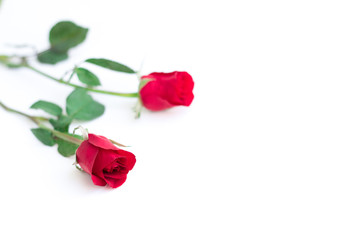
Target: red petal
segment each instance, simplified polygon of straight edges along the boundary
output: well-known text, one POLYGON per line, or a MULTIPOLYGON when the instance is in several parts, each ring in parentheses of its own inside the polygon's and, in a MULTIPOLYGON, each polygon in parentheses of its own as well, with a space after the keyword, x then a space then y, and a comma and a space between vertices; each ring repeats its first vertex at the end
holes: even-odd
POLYGON ((94 184, 100 186, 105 186, 107 183, 105 180, 95 175, 92 175, 91 177, 94 184))
POLYGON ((105 176, 105 180, 108 185, 113 188, 116 188, 120 186, 126 181, 127 175, 125 174, 120 174, 115 177, 117 178, 115 178, 112 176, 107 177, 107 173, 105 173, 104 176, 105 176))
POLYGON ((167 109, 173 107, 174 105, 169 103, 168 100, 162 97, 163 87, 162 85, 155 81, 149 81, 140 91, 141 99, 144 106, 148 109, 154 111, 158 111, 167 109))
POLYGON ((99 147, 100 148, 105 149, 118 150, 118 148, 113 144, 112 144, 110 140, 103 136, 101 136, 93 134, 88 134, 89 137, 88 141, 95 146, 99 147))
POLYGON ((87 141, 83 141, 79 147, 76 152, 76 157, 77 161, 81 167, 84 171, 90 174, 92 173, 92 169, 97 156, 99 151, 97 147, 95 147, 87 141))
POLYGON ((121 163, 123 163, 128 170, 132 170, 136 162, 136 158, 134 154, 130 152, 123 150, 120 149, 117 151, 119 155, 123 156, 123 158, 121 158, 121 163))

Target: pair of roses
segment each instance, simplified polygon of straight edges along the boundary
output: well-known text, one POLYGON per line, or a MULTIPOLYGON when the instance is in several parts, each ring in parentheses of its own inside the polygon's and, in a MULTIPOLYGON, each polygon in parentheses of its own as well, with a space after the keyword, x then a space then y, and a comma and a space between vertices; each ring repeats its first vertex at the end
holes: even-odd
MULTIPOLYGON (((93 134, 83 133, 83 137, 68 132, 72 120, 89 121, 103 115, 105 107, 90 96, 87 92, 93 92, 118 96, 137 98, 139 109, 135 109, 138 117, 142 106, 152 111, 161 111, 176 106, 189 106, 192 102, 194 97, 193 92, 194 82, 191 76, 186 72, 180 72, 162 73, 156 72, 140 77, 138 92, 134 93, 121 93, 96 89, 97 86, 101 85, 98 77, 86 68, 77 66, 65 73, 62 78, 56 78, 31 66, 29 57, 16 55, 10 56, 0 55, 0 64, 12 69, 21 68, 26 68, 52 80, 76 88, 66 99, 66 114, 63 114, 62 108, 56 104, 41 100, 33 104, 31 108, 40 109, 52 115, 53 118, 31 116, 8 107, 0 102, 0 106, 7 110, 27 117, 38 125, 38 128, 32 129, 33 134, 44 144, 48 146, 58 145, 58 150, 60 154, 67 157, 76 154, 77 163, 81 169, 91 175, 91 179, 95 185, 103 186, 108 185, 114 188, 121 186, 126 180, 128 172, 134 167, 136 159, 133 153, 118 148, 113 144, 124 146, 104 137, 93 134), (83 86, 69 82, 75 74, 83 86), (45 122, 52 125, 53 129, 43 124, 45 122)), ((84 41, 87 35, 88 30, 69 21, 62 21, 53 26, 49 34, 50 47, 44 51, 35 50, 34 54, 39 63, 54 65, 67 59, 70 50, 84 41)), ((80 64, 91 64, 111 70, 128 74, 135 74, 139 76, 138 72, 118 62, 102 58, 90 58, 80 64)))
MULTIPOLYGON (((59 145, 59 151, 65 156, 71 156, 66 150, 60 150, 67 146, 64 141, 70 142, 70 144, 75 144, 76 156, 76 162, 80 165, 81 169, 91 175, 91 179, 95 185, 102 186, 108 185, 113 188, 117 188, 125 182, 128 172, 134 167, 136 160, 135 155, 131 152, 120 149, 113 144, 124 146, 104 137, 93 134, 83 133, 83 140, 79 139, 61 132, 44 127, 41 122, 45 118, 30 116, 8 107, 0 102, 0 106, 6 110, 20 114, 27 117, 36 123, 41 128, 32 129, 35 136, 46 145, 53 146, 55 143, 52 137, 54 137, 59 145)), ((146 108, 155 111, 163 110, 175 106, 182 105, 189 106, 193 100, 194 96, 192 92, 194 85, 192 78, 187 72, 175 72, 173 73, 153 73, 142 78, 148 82, 140 89, 141 100, 146 108)), ((51 108, 52 105, 43 105, 42 109, 52 113, 57 108, 51 108)))

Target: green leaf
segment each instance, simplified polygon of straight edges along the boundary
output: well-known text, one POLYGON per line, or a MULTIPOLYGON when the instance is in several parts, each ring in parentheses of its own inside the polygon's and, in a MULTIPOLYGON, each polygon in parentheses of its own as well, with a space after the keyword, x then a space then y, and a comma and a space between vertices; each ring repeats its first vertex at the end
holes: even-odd
POLYGON ((57 119, 51 119, 49 120, 50 124, 54 127, 54 129, 59 131, 61 132, 65 132, 67 133, 69 129, 69 125, 71 124, 72 120, 70 117, 63 115, 62 115, 57 119))
POLYGON ((90 58, 92 59, 87 59, 85 62, 91 63, 108 69, 120 72, 129 73, 131 74, 136 73, 134 70, 120 63, 114 61, 101 58, 90 58))
POLYGON ((55 140, 53 138, 51 131, 45 129, 39 128, 34 128, 30 130, 32 131, 32 132, 38 140, 44 144, 44 145, 51 146, 55 145, 55 140))
POLYGON ((49 40, 51 45, 51 49, 55 51, 55 52, 59 52, 63 53, 68 51, 71 48, 76 46, 84 41, 86 37, 88 30, 89 29, 85 28, 79 26, 72 22, 68 21, 64 21, 57 23, 50 31, 49 40))
POLYGON ((97 76, 88 70, 84 68, 76 68, 75 71, 78 77, 81 82, 86 84, 90 86, 97 86, 101 85, 99 80, 97 76))
POLYGON ((90 95, 88 95, 85 89, 76 89, 67 97, 66 104, 66 110, 69 117, 74 119, 81 120, 86 120, 84 121, 92 120, 100 116, 104 113, 105 108, 104 105, 103 105, 98 102, 94 101, 90 95))
MULTIPOLYGON (((77 149, 79 146, 70 142, 64 140, 59 138, 55 138, 55 140, 58 145, 58 152, 63 156, 67 157, 71 156, 75 154, 77 149)), ((81 137, 77 135, 69 134, 70 135, 80 139, 82 139, 81 137)))
POLYGON ((60 116, 62 112, 62 108, 59 106, 53 103, 47 101, 43 101, 41 100, 33 104, 30 108, 35 109, 41 109, 50 114, 56 116, 60 116))
POLYGON ((38 61, 42 63, 51 64, 55 64, 68 58, 68 56, 67 52, 62 53, 60 52, 56 52, 50 49, 48 50, 47 50, 38 54, 37 57, 38 61))

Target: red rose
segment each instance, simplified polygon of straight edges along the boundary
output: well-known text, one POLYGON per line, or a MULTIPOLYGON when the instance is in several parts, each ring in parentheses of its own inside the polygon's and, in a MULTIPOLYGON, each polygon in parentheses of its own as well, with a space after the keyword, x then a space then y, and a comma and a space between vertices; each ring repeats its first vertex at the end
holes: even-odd
POLYGON ((149 79, 149 82, 144 85, 140 90, 140 94, 143 105, 150 110, 155 111, 163 110, 171 107, 180 105, 189 106, 193 100, 194 96, 193 94, 194 82, 190 74, 186 72, 172 72, 170 73, 152 73, 146 76, 142 76, 142 81, 149 79))
POLYGON ((112 188, 116 188, 122 185, 125 181, 127 177, 127 173, 133 168, 136 161, 134 154, 120 149, 113 145, 110 140, 102 136, 91 134, 88 135, 88 140, 83 141, 76 152, 76 158, 78 163, 84 171, 90 174, 93 182, 95 185, 104 186, 107 184, 112 188))

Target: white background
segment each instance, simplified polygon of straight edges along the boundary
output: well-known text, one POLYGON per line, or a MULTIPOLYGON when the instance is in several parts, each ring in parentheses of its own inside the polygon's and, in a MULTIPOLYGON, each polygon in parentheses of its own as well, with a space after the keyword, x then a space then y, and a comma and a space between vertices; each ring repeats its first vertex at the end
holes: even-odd
MULTIPOLYGON (((0 141, 1 166, 0 183, 0 239, 277 239, 360 239, 360 233, 360 150, 360 70, 360 6, 358 1, 328 1, 313 0, 291 1, 202 1, 198 0, 166 1, 110 1, 68 0, 56 1, 34 0, 4 0, 0 13, 0 46, 2 53, 13 53, 6 43, 29 43, 41 50, 47 47, 48 29, 59 20, 71 20, 90 29, 86 42, 70 52, 70 60, 52 67, 38 65, 45 71, 59 77, 75 64, 89 57, 103 57, 116 60, 138 70, 144 60, 143 75, 155 71, 187 70, 195 80, 195 100, 190 108, 180 107, 157 113, 144 111, 140 120, 135 120, 132 110, 135 100, 95 94, 91 95, 107 106, 106 111, 102 118, 83 124, 91 132, 107 136, 131 147, 137 158, 137 163, 124 185, 114 190, 93 185, 89 176, 76 170, 72 164, 74 160, 61 157, 55 149, 44 146, 34 138, 29 129, 36 126, 27 120, 1 110, 0 141)), ((0 67, 0 99, 9 106, 34 114, 42 113, 28 109, 31 104, 40 99, 52 101, 64 106, 66 96, 73 90, 69 87, 59 85, 28 70, 10 70, 0 67)), ((90 67, 102 79, 102 88, 126 92, 136 91, 137 85, 135 77, 90 67)))

